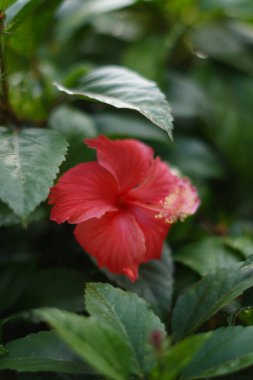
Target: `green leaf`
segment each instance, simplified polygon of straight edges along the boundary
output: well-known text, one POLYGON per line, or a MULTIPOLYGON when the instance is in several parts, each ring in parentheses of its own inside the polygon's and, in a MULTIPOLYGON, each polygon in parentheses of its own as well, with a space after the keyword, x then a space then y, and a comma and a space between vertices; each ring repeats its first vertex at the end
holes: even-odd
POLYGON ((20 55, 29 58, 35 55, 38 47, 43 37, 47 34, 55 12, 62 0, 43 0, 31 1, 26 0, 24 1, 20 1, 16 3, 8 10, 7 14, 8 32, 14 36, 8 39, 7 44, 11 49, 20 55))
POLYGON ((150 310, 149 306, 145 301, 134 294, 115 288, 109 284, 95 283, 91 283, 87 285, 85 295, 85 303, 87 311, 92 315, 114 327, 120 334, 123 340, 128 343, 134 360, 135 372, 141 374, 150 370, 154 364, 153 351, 150 342, 150 336, 152 331, 160 331, 165 334, 164 326, 156 315, 150 310))
POLYGON ((119 115, 118 113, 106 112, 102 112, 94 115, 94 120, 97 127, 99 133, 109 135, 118 136, 121 138, 130 136, 141 139, 149 140, 153 140, 161 142, 167 142, 167 136, 165 132, 159 129, 154 128, 152 124, 147 120, 142 118, 138 115, 128 115, 130 114, 119 115))
MULTIPOLYGON (((13 2, 12 6, 7 9, 6 14, 6 20, 7 24, 11 22, 22 10, 22 9, 26 7, 28 3, 29 3, 33 0, 17 0, 13 2)), ((6 0, 2 0, 4 1, 6 0)))
POLYGON ((217 157, 207 144, 206 144, 201 140, 196 138, 182 137, 178 136, 175 142, 170 148, 168 154, 169 162, 179 168, 186 176, 204 179, 209 178, 218 178, 222 177, 223 173, 222 166, 217 157))
POLYGON ((253 286, 253 267, 252 262, 246 262, 246 264, 237 269, 225 268, 219 270, 215 273, 207 276, 186 290, 178 299, 175 306, 172 317, 172 329, 174 338, 177 340, 181 339, 185 336, 191 334, 195 331, 206 321, 224 307, 240 295, 247 289, 253 286))
POLYGON ((236 266, 238 262, 240 262, 242 258, 240 254, 229 248, 224 244, 224 239, 217 237, 208 237, 189 244, 185 246, 180 250, 176 252, 174 257, 175 261, 179 262, 189 267, 194 270, 202 276, 206 275, 209 273, 214 272, 218 269, 224 267, 230 267, 232 268, 236 266))
POLYGON ((238 237, 230 237, 226 238, 224 242, 227 246, 232 248, 233 249, 238 251, 246 258, 252 255, 253 255, 253 239, 247 236, 240 236, 238 237))
POLYGON ((238 326, 234 327, 221 328, 209 333, 209 338, 197 353, 188 367, 184 369, 181 375, 180 379, 202 379, 217 376, 225 375, 247 367, 253 364, 253 327, 247 327, 238 326))
POLYGON ((55 328, 57 332, 66 343, 83 359, 96 370, 103 375, 113 380, 124 380, 128 379, 130 369, 130 350, 128 344, 123 340, 121 335, 116 329, 111 327, 107 324, 96 318, 91 318, 76 315, 72 313, 63 311, 56 309, 41 309, 33 312, 33 316, 41 318, 55 328))
POLYGON ((140 266, 138 280, 133 283, 128 279, 125 276, 115 275, 105 271, 106 275, 122 287, 135 293, 146 300, 152 307, 155 312, 163 321, 167 321, 170 306, 172 298, 173 286, 173 264, 171 254, 168 246, 165 244, 162 256, 159 260, 153 260, 140 266))
POLYGON ((64 159, 67 148, 67 142, 60 134, 54 131, 39 129, 24 129, 18 132, 4 128, 0 128, 0 180, 1 184, 0 191, 0 198, 24 221, 37 205, 47 197, 49 190, 58 171, 58 167, 64 159))
POLYGON ((209 334, 203 334, 190 337, 185 339, 174 346, 167 349, 163 354, 160 364, 161 367, 154 370, 154 379, 161 380, 172 380, 177 379, 182 370, 189 364, 196 353, 204 343, 209 337, 209 334))
POLYGON ((60 23, 57 30, 58 38, 62 41, 71 37, 76 30, 81 27, 91 19, 95 16, 99 14, 112 11, 123 8, 135 3, 137 0, 86 0, 84 4, 82 0, 75 0, 63 5, 58 14, 60 23))
POLYGON ((75 95, 89 100, 96 100, 113 106, 117 108, 123 108, 135 110, 142 114, 155 124, 167 132, 171 138, 172 122, 172 118, 170 108, 163 94, 158 88, 155 83, 144 78, 132 71, 125 68, 114 66, 106 66, 94 70, 86 76, 79 80, 75 88, 71 89, 67 89, 59 84, 55 84, 59 90, 71 95, 75 95))
POLYGON ((8 369, 20 371, 47 371, 73 373, 92 373, 92 370, 83 364, 79 359, 58 336, 54 331, 46 332, 47 331, 34 334, 31 334, 25 337, 11 341, 5 347, 7 354, 0 358, 0 370, 8 369))
POLYGON ((87 137, 96 137, 96 131, 94 123, 92 119, 86 114, 76 109, 72 108, 68 106, 61 106, 52 113, 48 122, 52 129, 56 130, 61 133, 69 140, 76 138, 80 140, 87 137))
POLYGON ((4 10, 11 6, 11 5, 17 1, 18 0, 0 0, 0 10, 4 10))

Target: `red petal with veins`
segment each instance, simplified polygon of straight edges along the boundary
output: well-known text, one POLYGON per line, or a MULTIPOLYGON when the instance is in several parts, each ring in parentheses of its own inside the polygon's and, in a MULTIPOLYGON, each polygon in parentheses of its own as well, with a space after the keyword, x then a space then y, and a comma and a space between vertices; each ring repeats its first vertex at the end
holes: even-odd
POLYGON ((52 188, 49 197, 49 203, 54 205, 51 211, 51 219, 59 223, 66 221, 70 223, 79 223, 94 217, 99 218, 107 212, 117 210, 116 200, 119 190, 118 185, 111 173, 95 162, 80 164, 66 172, 59 180, 57 184, 52 188))
POLYGON ((120 189, 122 193, 127 191, 132 188, 136 187, 148 174, 153 158, 153 150, 146 145, 136 140, 131 139, 121 140, 116 140, 112 141, 103 136, 101 136, 95 139, 86 139, 85 142, 88 146, 97 150, 97 155, 98 163, 111 172, 120 185, 120 189))
POLYGON ((138 268, 139 264, 145 261, 146 253, 146 247, 143 233, 132 214, 126 211, 108 213, 99 219, 94 218, 77 225, 74 233, 80 245, 91 255, 95 257, 100 267, 105 267, 110 271, 114 273, 123 274, 127 275, 131 281, 135 281, 138 276, 138 268))
POLYGON ((128 198, 132 198, 138 200, 142 202, 156 203, 164 199, 168 194, 170 190, 170 186, 174 183, 178 181, 178 179, 170 170, 169 166, 158 158, 153 161, 148 174, 142 183, 137 187, 133 189, 128 192, 128 198))
POLYGON ((155 259, 159 259, 161 256, 163 245, 163 243, 171 225, 155 218, 155 215, 153 211, 148 210, 144 208, 136 207, 131 207, 130 209, 134 216, 143 233, 145 238, 145 242, 147 249, 145 255, 145 262, 155 259))

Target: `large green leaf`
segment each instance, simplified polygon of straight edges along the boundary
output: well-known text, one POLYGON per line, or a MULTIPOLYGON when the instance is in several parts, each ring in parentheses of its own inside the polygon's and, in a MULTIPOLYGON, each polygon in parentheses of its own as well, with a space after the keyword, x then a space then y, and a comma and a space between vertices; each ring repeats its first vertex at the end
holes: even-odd
POLYGON ((0 196, 1 200, 8 204, 11 209, 23 220, 34 210, 37 205, 47 197, 49 190, 58 171, 58 167, 64 159, 67 148, 67 142, 58 132, 44 129, 25 129, 17 132, 4 128, 0 128, 0 180, 1 184, 0 189, 0 196))
POLYGON ((131 358, 130 349, 127 343, 116 329, 96 318, 89 318, 56 309, 42 309, 33 312, 34 316, 38 317, 47 322, 56 329, 57 332, 61 337, 76 353, 96 370, 103 375, 113 380, 126 380, 131 370, 130 362, 131 358))
POLYGON ((75 95, 89 100, 96 100, 113 106, 117 108, 123 108, 135 110, 142 114, 155 124, 167 132, 171 137, 172 123, 172 118, 170 108, 163 94, 158 88, 155 83, 144 78, 132 71, 125 68, 114 66, 106 66, 94 70, 90 73, 79 80, 75 87, 71 89, 66 88, 59 84, 55 84, 59 90, 71 95, 75 95))
POLYGON ((0 369, 10 369, 20 371, 47 371, 73 373, 81 373, 92 372, 68 347, 58 336, 53 330, 49 332, 41 332, 34 334, 9 342, 5 347, 7 354, 0 358, 0 369))
POLYGON ((172 329, 174 337, 177 340, 181 339, 185 336, 190 334, 197 330, 203 323, 220 310, 253 285, 253 268, 251 260, 238 269, 223 268, 213 274, 207 276, 186 290, 178 299, 175 306, 172 317, 172 329))
POLYGON ((187 368, 184 369, 181 375, 180 379, 201 379, 228 374, 249 366, 253 364, 253 327, 231 326, 232 327, 222 328, 209 333, 210 337, 203 345, 187 368))
POLYGON ((172 347, 168 347, 163 354, 161 358, 160 364, 154 371, 154 380, 173 380, 177 379, 180 373, 190 362, 196 354, 196 353, 204 343, 209 337, 209 334, 203 334, 201 335, 196 335, 185 339, 172 347))
POLYGON ((107 271, 105 272, 107 276, 117 283, 122 287, 135 293, 146 300, 152 307, 155 312, 163 321, 167 321, 172 297, 173 287, 173 264, 170 251, 167 245, 165 245, 163 251, 162 257, 158 260, 153 260, 140 266, 138 280, 133 283, 129 279, 124 276, 113 274, 107 271))
POLYGON ((176 261, 188 266, 194 270, 198 273, 203 276, 209 273, 214 272, 218 269, 224 267, 230 267, 232 268, 237 265, 237 263, 241 261, 243 257, 238 253, 227 246, 224 239, 219 237, 209 237, 202 239, 198 240, 183 247, 183 248, 176 252, 174 257, 176 261))
POLYGON ((159 331, 165 336, 164 326, 156 315, 150 310, 149 306, 145 301, 134 294, 115 288, 109 284, 95 283, 91 283, 87 285, 85 296, 85 302, 87 311, 92 315, 102 320, 115 328, 120 334, 123 340, 127 342, 131 350, 134 361, 136 372, 141 374, 150 370, 154 364, 153 351, 150 342, 150 336, 153 331, 159 331))

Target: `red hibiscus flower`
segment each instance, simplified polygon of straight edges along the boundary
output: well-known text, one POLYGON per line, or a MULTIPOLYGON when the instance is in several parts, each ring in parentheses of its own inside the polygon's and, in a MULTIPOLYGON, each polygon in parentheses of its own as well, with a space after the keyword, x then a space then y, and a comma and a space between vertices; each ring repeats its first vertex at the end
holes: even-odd
POLYGON ((126 275, 133 281, 137 279, 139 265, 150 260, 160 258, 163 242, 172 223, 194 213, 199 205, 199 200, 196 190, 187 179, 176 176, 166 163, 162 162, 158 157, 154 159, 152 149, 144 144, 134 139, 118 140, 112 141, 103 136, 93 139, 86 139, 85 142, 88 146, 97 150, 97 162, 91 162, 79 164, 65 173, 51 190, 49 198, 49 203, 54 205, 51 211, 51 219, 59 223, 67 222, 77 224, 74 233, 76 238, 80 245, 91 255, 95 257, 99 266, 108 268, 111 272, 126 275))

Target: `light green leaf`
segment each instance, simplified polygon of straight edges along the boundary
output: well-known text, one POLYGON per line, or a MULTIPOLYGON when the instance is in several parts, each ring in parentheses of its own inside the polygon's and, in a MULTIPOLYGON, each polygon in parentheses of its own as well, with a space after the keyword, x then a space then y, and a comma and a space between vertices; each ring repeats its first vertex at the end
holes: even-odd
POLYGON ((11 5, 17 1, 18 0, 0 0, 0 10, 4 10, 11 6, 11 5))
POLYGON ((29 58, 35 55, 39 44, 47 31, 47 33, 55 12, 62 0, 40 0, 34 1, 25 0, 23 1, 19 1, 9 8, 7 14, 7 29, 9 33, 13 34, 12 38, 7 40, 7 46, 20 55, 29 58))
POLYGON ((209 334, 200 334, 202 335, 197 335, 185 339, 174 346, 167 349, 163 355, 161 361, 160 365, 161 367, 154 370, 155 375, 153 379, 162 380, 172 380, 177 379, 182 370, 187 366, 200 348, 209 337, 209 334))
POLYGON ((240 295, 247 289, 253 286, 253 266, 251 261, 246 261, 244 265, 237 269, 225 268, 219 270, 215 273, 207 276, 186 290, 178 299, 175 306, 172 317, 172 329, 173 335, 176 340, 180 340, 187 335, 191 334, 195 331, 206 321, 224 307, 240 295))
POLYGON ((133 294, 114 287, 108 284, 96 283, 91 283, 87 285, 85 296, 85 303, 87 311, 93 316, 95 316, 112 326, 119 332, 123 340, 128 343, 134 360, 134 364, 136 373, 142 374, 149 371, 154 364, 153 349, 150 343, 150 336, 152 331, 160 331, 165 336, 165 330, 163 325, 157 316, 152 311, 144 300, 133 294))
POLYGON ((87 0, 84 2, 81 0, 70 0, 72 1, 65 2, 59 11, 59 21, 60 21, 57 32, 59 39, 62 41, 71 37, 76 30, 84 25, 96 15, 112 11, 123 8, 135 3, 137 0, 87 0))
POLYGON ((124 380, 128 379, 130 369, 130 350, 128 344, 123 339, 120 333, 114 328, 96 318, 83 317, 72 313, 54 309, 44 309, 34 310, 33 315, 49 323, 69 346, 83 359, 102 375, 106 376, 113 380, 124 380))
POLYGON ((180 250, 176 252, 174 257, 175 261, 179 262, 189 267, 194 270, 198 273, 203 276, 216 271, 218 269, 224 267, 229 267, 234 268, 242 259, 240 254, 229 248, 224 244, 224 239, 217 237, 208 237, 189 244, 185 246, 180 250))
MULTIPOLYGON (((22 10, 22 9, 26 7, 28 3, 29 3, 33 0, 18 0, 11 2, 13 3, 12 6, 7 9, 6 14, 6 22, 8 23, 12 21, 22 10)), ((4 1, 6 0, 2 0, 4 1)))
POLYGON ((17 132, 4 128, 0 128, 0 180, 1 184, 0 189, 0 198, 24 221, 37 205, 47 197, 49 190, 58 171, 58 167, 64 159, 67 148, 67 141, 57 132, 44 129, 25 129, 17 132))
POLYGON ((209 333, 209 338, 197 353, 188 367, 183 370, 180 379, 201 379, 225 375, 247 367, 253 364, 253 327, 248 327, 237 326, 233 327, 221 328, 209 333))
POLYGON ((140 266, 138 280, 133 283, 128 278, 105 271, 106 275, 122 287, 135 293, 146 300, 152 307, 154 311, 163 321, 167 321, 172 297, 173 287, 173 264, 171 254, 168 246, 165 244, 162 256, 159 260, 153 260, 140 266))
POLYGON ((87 137, 96 137, 96 131, 94 123, 92 119, 85 113, 73 108, 66 106, 61 106, 54 111, 50 117, 49 122, 48 122, 52 129, 56 130, 64 135, 68 139, 78 138, 80 140, 87 137))
POLYGON ((66 88, 59 84, 55 84, 59 90, 71 95, 82 97, 88 100, 96 100, 113 106, 117 108, 123 108, 135 110, 142 114, 155 124, 167 132, 171 138, 172 122, 172 118, 170 108, 163 93, 159 90, 155 83, 144 78, 132 71, 122 67, 112 66, 106 66, 94 70, 90 73, 79 80, 75 88, 71 89, 66 88))
POLYGON ((68 347, 58 336, 54 331, 44 331, 38 333, 29 335, 25 337, 11 341, 5 347, 7 354, 0 358, 0 369, 2 370, 7 369, 21 371, 47 371, 73 373, 92 373, 93 371, 86 366, 68 347))
POLYGON ((142 118, 138 115, 131 115, 127 114, 119 115, 118 113, 106 112, 102 112, 94 115, 94 120, 97 127, 99 133, 109 135, 117 136, 121 138, 130 136, 141 139, 149 140, 153 140, 161 142, 168 142, 166 133, 160 129, 154 128, 152 124, 147 120, 142 118))

